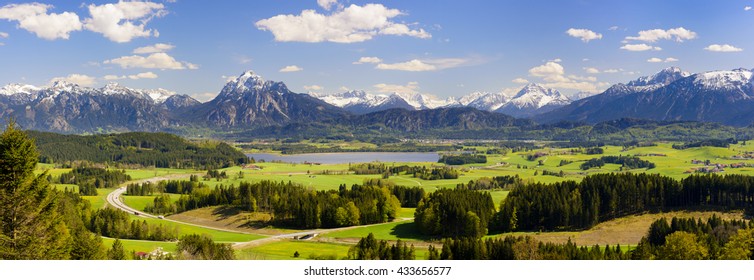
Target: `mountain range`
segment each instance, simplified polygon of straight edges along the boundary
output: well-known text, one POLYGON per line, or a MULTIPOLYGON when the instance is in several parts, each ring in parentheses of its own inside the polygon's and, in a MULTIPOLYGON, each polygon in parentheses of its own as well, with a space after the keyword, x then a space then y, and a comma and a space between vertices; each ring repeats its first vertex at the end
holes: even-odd
POLYGON ((517 117, 528 117, 546 112, 571 103, 570 99, 556 90, 542 87, 536 84, 529 84, 513 95, 503 92, 476 92, 460 97, 450 97, 446 99, 440 99, 431 95, 416 93, 400 93, 396 92, 385 94, 370 94, 363 91, 349 91, 331 94, 323 94, 310 92, 309 94, 330 104, 339 107, 356 114, 363 114, 397 108, 409 110, 420 110, 455 107, 470 107, 481 110, 502 113, 517 117))
POLYGON ((227 83, 213 100, 202 103, 186 95, 182 95, 162 89, 152 90, 132 89, 113 83, 97 88, 82 87, 66 82, 57 82, 45 88, 13 83, 0 88, 0 119, 14 118, 25 129, 74 133, 137 131, 180 131, 184 129, 198 128, 216 131, 246 130, 314 123, 359 127, 378 127, 403 131, 444 128, 457 129, 483 129, 507 126, 532 125, 536 123, 520 118, 527 118, 545 124, 566 121, 574 123, 594 123, 625 118, 636 118, 663 121, 703 121, 738 126, 750 125, 754 120, 754 84, 752 80, 752 69, 739 69, 692 74, 671 66, 653 75, 612 86, 602 93, 574 100, 553 89, 549 89, 536 84, 525 85, 515 94, 479 92, 456 98, 439 99, 430 95, 397 93, 373 94, 362 91, 350 91, 334 94, 294 93, 282 82, 268 81, 249 70, 227 83))

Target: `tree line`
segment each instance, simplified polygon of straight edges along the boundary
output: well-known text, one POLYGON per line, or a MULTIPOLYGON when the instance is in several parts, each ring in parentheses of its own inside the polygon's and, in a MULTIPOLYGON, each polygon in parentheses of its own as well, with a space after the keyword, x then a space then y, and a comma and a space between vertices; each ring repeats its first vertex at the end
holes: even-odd
MULTIPOLYGON (((253 183, 241 182, 237 187, 233 185, 219 185, 214 188, 198 187, 191 189, 173 203, 167 195, 160 195, 145 209, 149 212, 164 214, 181 212, 209 206, 228 205, 247 211, 267 212, 273 214, 272 222, 280 225, 298 228, 327 228, 387 222, 394 220, 401 207, 401 202, 389 187, 381 187, 369 185, 353 185, 350 189, 342 184, 338 190, 322 191, 314 191, 290 182, 261 181, 253 183)), ((405 201, 416 200, 416 190, 401 188, 395 191, 403 195, 405 201)), ((163 181, 166 186, 174 184, 178 185, 197 182, 163 181)))
POLYGON ((444 163, 448 165, 459 165, 479 163, 487 163, 487 159, 486 155, 482 154, 467 154, 443 154, 438 161, 440 163, 444 163))
POLYGON ((604 156, 600 158, 594 158, 587 161, 581 164, 580 168, 583 170, 587 170, 596 167, 600 168, 606 164, 604 163, 619 164, 622 166, 621 169, 626 168, 633 169, 640 168, 644 168, 651 169, 655 168, 655 164, 651 162, 646 160, 642 160, 638 157, 632 156, 624 156, 620 155, 618 156, 604 156))
POLYGON ((42 163, 61 163, 79 161, 83 160, 98 163, 106 163, 167 168, 192 168, 196 169, 223 168, 247 163, 249 160, 246 155, 227 144, 222 142, 191 142, 172 134, 162 133, 133 132, 117 134, 95 135, 67 135, 45 132, 28 131, 29 136, 35 140, 40 153, 38 157, 42 163))
POLYGON ((741 175, 723 175, 710 174, 690 176, 680 181, 668 177, 655 174, 644 174, 620 173, 622 174, 598 174, 585 177, 581 182, 569 181, 549 184, 531 183, 525 186, 514 188, 503 202, 493 224, 498 229, 503 231, 526 230, 571 230, 588 228, 607 220, 648 211, 664 211, 670 209, 686 209, 704 206, 712 206, 728 210, 735 209, 751 210, 754 205, 754 177, 741 175))
POLYGON ((77 184, 80 194, 86 196, 96 196, 98 188, 113 188, 124 182, 131 180, 131 177, 122 170, 109 170, 104 168, 92 167, 81 167, 77 167, 66 173, 61 174, 56 182, 63 184, 77 184))

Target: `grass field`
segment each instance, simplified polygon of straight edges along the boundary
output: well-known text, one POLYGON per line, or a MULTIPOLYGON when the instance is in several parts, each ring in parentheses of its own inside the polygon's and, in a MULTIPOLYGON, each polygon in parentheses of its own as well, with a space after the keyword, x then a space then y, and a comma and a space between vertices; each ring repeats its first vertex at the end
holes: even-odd
MULTIPOLYGON (((175 252, 176 248, 176 243, 174 242, 149 241, 143 240, 138 240, 120 239, 121 242, 126 253, 127 258, 131 259, 131 252, 144 252, 149 253, 161 247, 163 251, 170 252, 175 252)), ((114 238, 102 237, 104 247, 110 249, 115 240, 114 238)))
POLYGON ((280 242, 269 243, 254 247, 235 251, 238 259, 255 260, 294 260, 299 259, 304 260, 312 258, 313 256, 328 257, 333 257, 336 259, 341 259, 346 257, 350 246, 345 244, 328 243, 305 241, 278 241, 280 242), (297 250, 300 254, 299 258, 294 258, 293 255, 297 250))
POLYGON ((517 236, 531 236, 536 239, 544 242, 563 243, 567 242, 569 238, 576 244, 580 246, 602 245, 636 245, 647 232, 652 222, 663 217, 669 220, 674 217, 683 218, 699 218, 705 220, 714 215, 727 219, 743 219, 743 212, 731 212, 727 213, 711 211, 677 211, 675 212, 635 215, 619 218, 601 223, 590 229, 583 231, 565 232, 519 232, 488 236, 488 238, 494 238, 503 237, 508 235, 517 236))
POLYGON ((155 219, 140 217, 133 217, 134 219, 145 220, 150 224, 161 224, 170 227, 178 228, 179 236, 190 234, 206 234, 212 236, 215 242, 245 242, 264 238, 265 236, 256 234, 238 233, 205 228, 197 226, 179 223, 165 219, 155 219))
MULTIPOLYGON (((346 244, 309 241, 299 241, 285 240, 261 245, 236 251, 236 256, 238 259, 255 260, 304 260, 320 257, 324 257, 330 259, 342 259, 347 257, 348 251, 352 245, 346 244), (295 252, 299 252, 299 258, 294 258, 293 256, 295 252)), ((426 259, 427 249, 420 247, 415 247, 415 255, 417 260, 426 259)))

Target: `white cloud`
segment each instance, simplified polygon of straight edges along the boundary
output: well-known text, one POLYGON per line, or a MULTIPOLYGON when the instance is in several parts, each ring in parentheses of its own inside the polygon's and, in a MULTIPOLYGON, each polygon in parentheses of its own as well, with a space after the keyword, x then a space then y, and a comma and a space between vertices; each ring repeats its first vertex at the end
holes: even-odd
POLYGON ((313 10, 303 10, 300 15, 278 15, 270 18, 257 21, 255 25, 258 29, 271 32, 277 41, 286 42, 307 42, 311 43, 320 42, 351 43, 368 41, 379 35, 389 35, 408 36, 426 39, 431 38, 431 34, 422 29, 411 29, 408 25, 391 21, 391 19, 405 14, 397 9, 390 9, 380 4, 367 4, 363 6, 353 5, 328 15, 320 14, 313 10))
POLYGON ((152 72, 142 72, 144 73, 140 73, 133 75, 128 75, 129 79, 135 80, 142 79, 155 79, 159 76, 152 72))
POLYGON ((583 42, 587 43, 591 40, 600 39, 602 38, 602 34, 597 33, 591 30, 585 29, 577 29, 571 28, 566 31, 566 32, 569 36, 581 39, 583 42))
POLYGON ((584 69, 586 73, 592 74, 596 74, 600 73, 599 69, 592 67, 584 67, 586 68, 582 68, 584 69))
POLYGON ((433 65, 425 63, 417 59, 416 59, 405 62, 389 64, 381 63, 376 66, 377 69, 384 70, 390 70, 409 71, 413 72, 428 71, 432 71, 437 70, 437 67, 433 65))
POLYGON ((324 89, 322 86, 316 85, 312 85, 308 86, 304 86, 303 88, 308 91, 320 91, 324 89))
MULTIPOLYGON (((597 78, 590 76, 582 76, 570 75, 566 77, 564 67, 558 63, 550 61, 542 65, 529 69, 529 75, 542 78, 546 82, 541 85, 548 87, 562 89, 570 89, 593 92, 598 90, 598 88, 602 87, 602 83, 597 83, 597 78)), ((584 68, 584 70, 591 74, 595 74, 601 72, 595 68, 584 68)))
POLYGON ((619 27, 617 26, 612 26, 608 28, 608 30, 613 31, 615 31, 619 29, 619 27))
POLYGON ((80 86, 88 87, 93 85, 96 83, 96 79, 97 78, 86 75, 80 74, 71 74, 66 77, 58 77, 52 78, 49 82, 49 84, 52 84, 57 81, 65 81, 67 82, 76 84, 80 86))
POLYGON ((373 64, 377 64, 382 62, 382 59, 381 59, 377 57, 362 57, 357 61, 352 63, 355 64, 367 64, 365 63, 373 64))
POLYGON ((0 32, 0 38, 8 38, 9 36, 9 34, 4 32, 0 32))
MULTIPOLYGON (((482 60, 476 61, 475 59, 459 58, 439 58, 437 59, 414 59, 409 61, 389 64, 387 63, 378 63, 375 69, 386 70, 393 70, 417 72, 426 71, 434 71, 458 67, 476 63, 482 63, 482 60)), ((372 60, 371 58, 367 60, 372 60)))
POLYGON ((383 93, 390 93, 395 92, 402 93, 406 93, 410 94, 417 93, 419 88, 418 82, 410 82, 405 85, 387 84, 383 83, 372 86, 377 89, 378 92, 383 93))
POLYGON ((574 80, 583 81, 596 82, 597 80, 597 78, 592 76, 583 76, 569 75, 568 78, 574 80))
POLYGON ((134 38, 141 37, 160 36, 156 30, 146 29, 146 25, 153 17, 161 17, 167 14, 163 4, 137 1, 129 2, 120 1, 117 3, 112 3, 100 5, 91 4, 87 6, 91 17, 84 20, 84 28, 91 31, 102 34, 111 41, 122 43, 129 42, 134 38))
POLYGON ((656 63, 664 62, 663 61, 663 60, 659 58, 654 57, 649 59, 648 58, 647 62, 656 63))
POLYGON ((0 8, 0 19, 5 19, 9 21, 18 21, 18 27, 33 33, 38 37, 49 40, 62 39, 69 39, 70 33, 74 31, 78 31, 82 29, 82 24, 77 14, 70 12, 65 12, 58 14, 52 13, 48 14, 47 10, 54 7, 51 5, 36 3, 29 3, 27 4, 12 4, 6 5, 0 8))
POLYGON ((166 52, 173 49, 176 46, 168 44, 158 43, 157 44, 138 48, 133 51, 134 54, 144 54, 153 53, 166 52))
POLYGON ((639 32, 639 36, 633 37, 630 36, 625 38, 627 40, 635 40, 647 42, 655 42, 659 40, 674 40, 678 42, 682 42, 685 40, 689 40, 694 39, 698 36, 695 32, 686 29, 682 27, 666 30, 660 29, 645 30, 639 32))
POLYGON ((717 44, 713 44, 703 49, 714 52, 740 52, 744 50, 731 45, 726 44, 722 45, 717 44))
POLYGON ((645 44, 627 44, 623 46, 619 49, 622 49, 630 51, 646 51, 651 50, 658 51, 662 50, 660 47, 656 47, 645 44))
POLYGON ((517 78, 513 80, 512 81, 512 82, 521 84, 525 84, 529 83, 529 81, 523 78, 517 78))
POLYGON ((342 8, 342 5, 338 3, 338 0, 317 0, 318 5, 324 9, 327 10, 331 10, 332 7, 335 6, 339 8, 342 8))
POLYGON ((666 58, 664 62, 675 62, 679 61, 678 59, 671 57, 667 57, 669 58, 666 58))
POLYGON ((605 73, 618 73, 623 71, 623 69, 608 69, 603 71, 605 73))
POLYGON ((745 6, 744 9, 746 11, 752 10, 752 7, 750 6, 745 6))
POLYGON ((285 72, 283 73, 292 72, 298 72, 303 70, 304 69, 300 67, 295 65, 288 65, 290 66, 285 66, 285 67, 279 70, 279 72, 285 72))
POLYGON ((529 69, 529 75, 537 77, 543 77, 548 78, 546 77, 562 76, 564 73, 564 68, 559 64, 555 62, 547 62, 546 64, 529 69))
POLYGON ((548 61, 559 63, 562 62, 562 59, 558 58, 555 59, 551 60, 548 61))
POLYGON ((198 69, 198 66, 194 64, 186 62, 180 62, 166 53, 153 53, 146 57, 137 55, 127 56, 104 61, 105 64, 116 64, 125 69, 132 68, 136 68, 159 69, 163 70, 168 69, 174 70, 193 69, 198 69))
POLYGON ((152 72, 142 72, 144 73, 139 73, 137 74, 120 76, 114 75, 107 75, 103 77, 103 79, 108 80, 116 80, 129 79, 133 80, 146 79, 155 79, 159 76, 152 72))

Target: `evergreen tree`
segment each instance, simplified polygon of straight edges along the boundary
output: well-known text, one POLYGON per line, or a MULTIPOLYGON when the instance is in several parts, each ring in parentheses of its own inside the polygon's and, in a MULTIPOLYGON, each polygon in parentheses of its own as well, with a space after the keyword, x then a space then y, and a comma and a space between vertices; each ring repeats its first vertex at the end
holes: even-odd
POLYGON ((113 244, 111 249, 107 252, 108 259, 115 260, 125 260, 125 252, 122 243, 120 239, 116 239, 113 244))
POLYGON ((33 172, 39 156, 34 143, 23 131, 16 129, 14 120, 10 120, 5 130, 0 137, 0 259, 68 259, 67 245, 70 241, 70 236, 61 216, 57 211, 55 200, 56 192, 50 188, 46 171, 36 177, 33 172))

